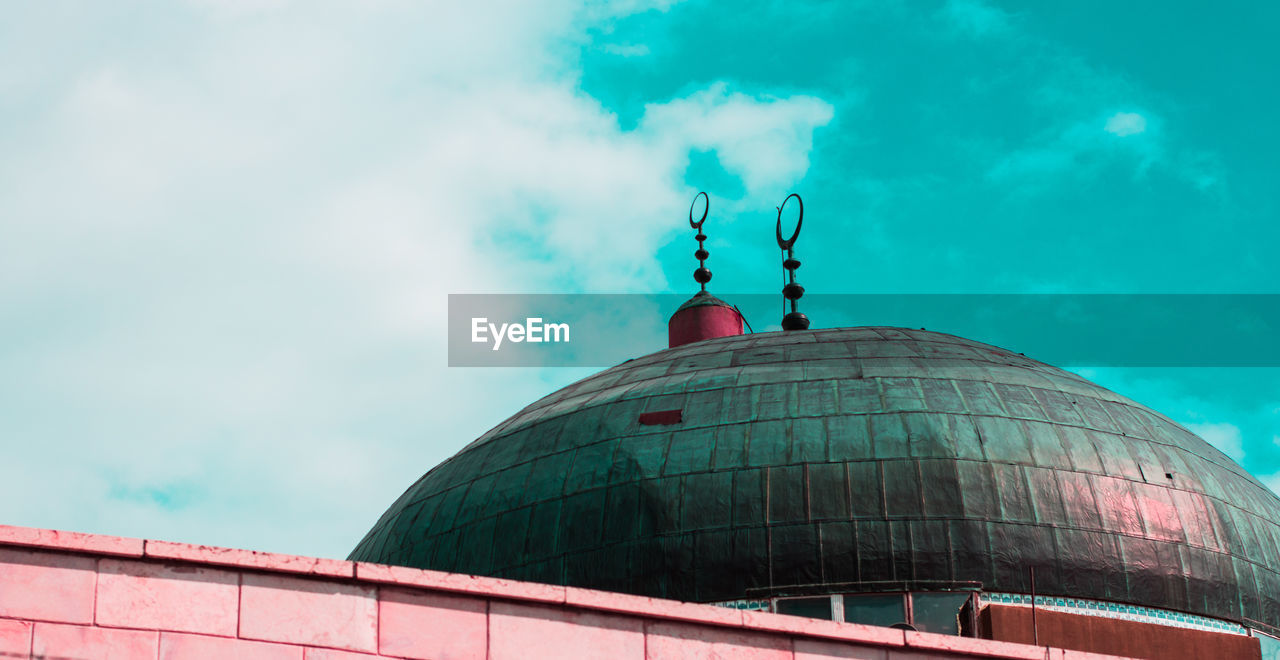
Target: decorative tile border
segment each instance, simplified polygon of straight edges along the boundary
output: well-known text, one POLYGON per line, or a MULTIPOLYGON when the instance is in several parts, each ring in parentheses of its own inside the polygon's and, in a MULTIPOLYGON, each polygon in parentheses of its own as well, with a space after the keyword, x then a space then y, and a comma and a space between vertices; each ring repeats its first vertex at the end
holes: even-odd
MULTIPOLYGON (((1192 614, 1141 606, 1079 598, 1052 596, 1035 596, 1035 605, 1049 610, 1075 614, 1095 616, 1184 628, 1249 636, 1250 629, 1235 623, 1192 614)), ((978 594, 979 606, 993 604, 1023 606, 1030 607, 1032 599, 1031 595, 1006 593, 980 593, 978 594)), ((743 599, 709 604, 730 609, 769 612, 774 610, 770 599, 743 599)))
POLYGON ((762 611, 767 612, 771 611, 771 601, 766 599, 762 600, 749 599, 747 600, 738 600, 710 603, 711 605, 733 609, 753 611, 762 611))
MULTIPOLYGON (((1238 624, 1202 616, 1148 607, 1085 599, 1051 596, 1035 596, 1035 605, 1050 610, 1078 614, 1111 618, 1184 628, 1244 635, 1248 635, 1247 629, 1238 624)), ((1031 595, 1002 593, 980 593, 979 598, 980 605, 994 604, 1031 606, 1032 599, 1031 595)))

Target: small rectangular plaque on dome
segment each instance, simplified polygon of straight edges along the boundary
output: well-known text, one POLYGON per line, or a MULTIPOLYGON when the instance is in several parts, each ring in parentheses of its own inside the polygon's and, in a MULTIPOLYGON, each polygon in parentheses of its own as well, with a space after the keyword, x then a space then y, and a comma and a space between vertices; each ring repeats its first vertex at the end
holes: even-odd
POLYGON ((676 408, 675 410, 653 411, 640 414, 638 422, 642 425, 650 426, 663 425, 670 425, 677 424, 682 422, 682 410, 676 408))

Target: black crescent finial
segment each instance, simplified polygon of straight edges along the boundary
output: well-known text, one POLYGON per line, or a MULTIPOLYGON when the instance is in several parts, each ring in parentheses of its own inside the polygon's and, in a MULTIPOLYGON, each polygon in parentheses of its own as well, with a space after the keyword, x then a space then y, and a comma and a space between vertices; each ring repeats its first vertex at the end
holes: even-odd
POLYGON ((803 330, 809 328, 810 322, 807 316, 797 310, 797 301, 804 295, 804 288, 796 282, 795 272, 801 265, 799 260, 795 259, 793 248, 801 230, 803 221, 803 202, 799 194, 791 193, 777 209, 776 237, 778 246, 784 253, 783 267, 787 275, 787 281, 782 290, 784 299, 790 302, 790 312, 785 314, 780 324, 784 331, 803 330), (796 198, 799 209, 796 227, 790 238, 784 240, 782 236, 782 212, 786 205, 792 198, 796 198))
POLYGON ((778 214, 776 228, 776 236, 779 247, 783 250, 790 250, 796 241, 802 228, 804 208, 802 199, 798 194, 792 193, 786 198, 781 206, 777 208, 778 214), (798 208, 797 224, 790 238, 784 241, 781 228, 782 226, 781 219, 782 211, 785 207, 788 201, 793 197, 797 200, 798 208))
POLYGON ((699 267, 694 273, 694 278, 700 285, 701 291, 705 292, 707 283, 711 280, 712 274, 710 270, 705 267, 705 262, 709 255, 703 244, 707 237, 702 231, 709 209, 709 196, 704 192, 699 192, 694 198, 689 211, 689 218, 690 226, 698 232, 695 237, 698 242, 698 248, 694 255, 699 261, 699 267), (704 208, 698 221, 694 222, 694 211, 697 201, 701 197, 704 201, 704 208))

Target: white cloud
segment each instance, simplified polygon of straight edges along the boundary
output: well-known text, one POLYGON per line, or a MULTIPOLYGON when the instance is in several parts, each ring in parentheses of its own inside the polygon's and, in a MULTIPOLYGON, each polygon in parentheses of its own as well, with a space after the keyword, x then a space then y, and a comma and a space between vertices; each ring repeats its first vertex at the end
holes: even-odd
POLYGON ((725 83, 717 83, 708 89, 665 104, 648 105, 641 126, 642 131, 667 144, 667 148, 687 153, 686 144, 704 150, 716 150, 722 165, 741 176, 749 194, 776 195, 802 176, 808 167, 814 129, 826 125, 833 118, 834 108, 828 103, 815 97, 799 95, 783 99, 758 98, 731 91, 725 83))
POLYGON ((290 0, 188 0, 188 4, 200 11, 208 13, 223 19, 242 19, 270 13, 284 9, 290 4, 290 0))
POLYGON ((979 0, 949 0, 939 11, 939 15, 956 29, 967 34, 980 37, 1008 31, 1010 27, 1008 13, 979 0))
POLYGON ((1200 192, 1210 192, 1222 185, 1221 166, 1212 159, 1174 143, 1159 131, 1161 119, 1149 112, 1116 112, 1102 119, 1097 115, 1046 128, 1043 132, 997 159, 987 172, 988 179, 1003 183, 1019 183, 1019 190, 1034 192, 1070 180, 1090 181, 1127 170, 1133 179, 1142 179, 1155 167, 1183 180, 1200 192))
POLYGON ((1241 431, 1238 426, 1228 423, 1188 423, 1184 425, 1194 433, 1202 438, 1238 463, 1243 462, 1245 455, 1241 431))
POLYGON ((606 44, 603 48, 604 52, 623 57, 642 57, 650 54, 650 50, 648 46, 644 44, 606 44))
POLYGON ((1280 497, 1280 472, 1272 474, 1263 476, 1259 480, 1274 493, 1280 497))
MULTIPOLYGON (((805 174, 814 129, 831 119, 831 107, 815 97, 749 94, 724 84, 650 104, 636 130, 622 130, 610 112, 577 88, 572 51, 586 20, 609 20, 613 7, 590 5, 584 18, 573 3, 512 4, 480 11, 460 5, 426 8, 403 2, 314 5, 243 1, 229 11, 210 3, 207 23, 189 16, 177 38, 163 20, 134 22, 103 50, 59 49, 59 58, 43 58, 33 41, 0 43, 0 80, 13 80, 44 113, 0 118, 0 234, 0 353, 0 430, 14 447, 0 468, 0 522, 341 556, 411 480, 532 399, 583 374, 577 371, 447 370, 442 312, 446 293, 467 291, 654 290, 666 286, 653 254, 681 224, 691 193, 681 180, 690 149, 716 149, 723 164, 756 191, 784 189, 805 174)), ((113 10, 104 4, 75 15, 30 16, 24 24, 69 35, 95 33, 113 10)))
POLYGON ((1133 112, 1118 112, 1107 119, 1104 130, 1117 136, 1122 137, 1143 133, 1147 127, 1146 118, 1141 114, 1133 112))
POLYGON ((1090 183, 1119 175, 1140 181, 1154 171, 1181 180, 1194 190, 1223 202, 1229 200, 1226 169, 1215 154, 1193 147, 1175 126, 1165 131, 1164 115, 1182 115, 1166 98, 1155 99, 1132 79, 1107 72, 1060 44, 1018 24, 1017 17, 979 0, 949 0, 936 15, 955 33, 989 38, 985 45, 1009 61, 1009 69, 990 79, 995 86, 1021 75, 1038 83, 1027 88, 1029 106, 1018 105, 1019 98, 997 113, 1019 112, 1009 131, 983 148, 986 177, 1011 195, 1023 197, 1062 191, 1062 184, 1090 183), (1024 135, 1020 126, 1033 121, 1042 122, 1038 130, 1024 135))

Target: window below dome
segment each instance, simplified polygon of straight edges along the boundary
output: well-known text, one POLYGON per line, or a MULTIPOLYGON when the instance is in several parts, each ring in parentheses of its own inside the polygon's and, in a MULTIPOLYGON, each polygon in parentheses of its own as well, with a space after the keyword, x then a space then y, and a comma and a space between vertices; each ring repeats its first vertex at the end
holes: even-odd
POLYGON ((952 592, 914 593, 910 598, 913 625, 920 631, 956 635, 960 634, 964 619, 964 608, 970 601, 972 594, 952 592))
POLYGON ((1280 639, 1254 630, 1252 635, 1260 640, 1261 656, 1262 660, 1280 660, 1280 639))
POLYGON ((821 619, 833 619, 832 598, 828 596, 821 597, 781 599, 774 606, 777 613, 821 619))
POLYGON ((849 595, 843 597, 844 621, 849 622, 880 626, 891 626, 896 624, 908 622, 905 606, 906 600, 903 594, 878 594, 864 595, 849 595))
POLYGON ((972 603, 976 592, 962 591, 939 591, 935 592, 857 594, 843 594, 773 599, 771 610, 777 613, 879 626, 909 626, 916 630, 943 634, 972 636, 976 633, 972 614, 977 610, 972 603))

